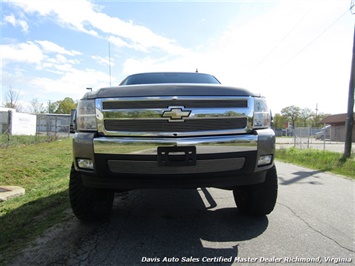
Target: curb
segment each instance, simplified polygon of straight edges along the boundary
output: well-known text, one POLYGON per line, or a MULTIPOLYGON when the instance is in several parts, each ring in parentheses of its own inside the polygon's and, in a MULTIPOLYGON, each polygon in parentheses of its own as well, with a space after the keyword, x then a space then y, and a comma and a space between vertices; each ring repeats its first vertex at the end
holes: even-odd
POLYGON ((17 186, 0 186, 0 202, 6 201, 6 200, 21 196, 25 194, 25 189, 17 186))

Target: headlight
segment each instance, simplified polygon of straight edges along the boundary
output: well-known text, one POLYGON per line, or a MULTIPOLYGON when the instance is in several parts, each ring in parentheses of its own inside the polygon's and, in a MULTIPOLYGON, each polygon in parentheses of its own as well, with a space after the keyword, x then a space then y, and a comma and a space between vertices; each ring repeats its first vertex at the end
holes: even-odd
POLYGON ((271 114, 269 109, 265 98, 254 98, 254 113, 253 124, 253 128, 269 128, 271 123, 271 114))
POLYGON ((93 100, 82 100, 78 102, 77 113, 77 130, 80 131, 95 131, 97 130, 96 117, 96 112, 95 101, 93 100))

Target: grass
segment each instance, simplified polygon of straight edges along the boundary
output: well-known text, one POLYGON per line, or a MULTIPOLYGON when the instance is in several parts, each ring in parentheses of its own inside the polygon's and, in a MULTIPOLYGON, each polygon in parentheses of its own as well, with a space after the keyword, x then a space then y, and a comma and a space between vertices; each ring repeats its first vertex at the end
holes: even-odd
POLYGON ((311 149, 302 149, 290 148, 288 149, 280 149, 276 151, 275 158, 281 161, 287 162, 303 166, 308 168, 331 172, 337 174, 346 176, 355 179, 355 159, 354 154, 350 159, 344 160, 341 153, 311 149))
POLYGON ((63 220, 65 216, 64 211, 69 208, 68 191, 69 174, 72 159, 71 144, 71 140, 67 139, 46 143, 42 143, 27 145, 23 145, 27 142, 22 139, 16 146, 5 148, 0 148, 0 185, 11 185, 24 187, 26 191, 26 195, 0 203, 0 223, 1 227, 0 236, 0 265, 4 264, 12 258, 31 241, 35 239, 47 229, 63 220))

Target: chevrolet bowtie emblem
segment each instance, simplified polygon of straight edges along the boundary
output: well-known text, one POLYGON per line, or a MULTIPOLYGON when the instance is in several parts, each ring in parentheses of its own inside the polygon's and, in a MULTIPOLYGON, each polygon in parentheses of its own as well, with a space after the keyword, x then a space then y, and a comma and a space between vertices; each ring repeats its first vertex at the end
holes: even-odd
POLYGON ((190 117, 189 116, 191 112, 190 110, 185 110, 185 111, 181 108, 171 108, 167 111, 164 111, 162 115, 163 118, 169 118, 169 121, 184 121, 184 119, 182 118, 188 117, 190 117))

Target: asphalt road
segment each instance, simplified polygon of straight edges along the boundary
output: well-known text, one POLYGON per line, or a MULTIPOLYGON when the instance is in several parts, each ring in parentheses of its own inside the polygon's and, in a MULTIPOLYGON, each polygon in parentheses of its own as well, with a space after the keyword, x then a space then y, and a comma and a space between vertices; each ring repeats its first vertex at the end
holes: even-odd
POLYGON ((53 229, 31 246, 14 261, 13 265, 186 265, 191 261, 191 265, 235 265, 243 262, 245 265, 284 264, 306 265, 325 264, 354 265, 355 255, 355 192, 354 181, 342 177, 277 162, 279 181, 279 194, 277 204, 273 213, 263 218, 244 217, 237 211, 231 192, 217 189, 179 190, 138 190, 116 196, 113 212, 110 221, 85 225, 79 222, 69 211, 67 221, 53 229))

